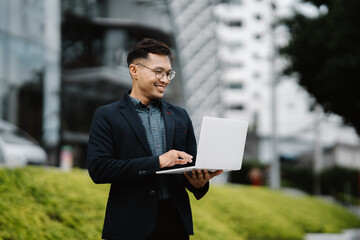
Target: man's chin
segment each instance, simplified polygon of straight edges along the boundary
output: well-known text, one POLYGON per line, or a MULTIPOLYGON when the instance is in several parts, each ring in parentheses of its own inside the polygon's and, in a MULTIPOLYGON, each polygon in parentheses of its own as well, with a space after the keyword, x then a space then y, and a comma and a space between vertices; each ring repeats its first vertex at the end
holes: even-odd
POLYGON ((160 93, 159 93, 156 95, 158 96, 156 97, 160 99, 164 97, 164 92, 160 93))
POLYGON ((163 92, 162 94, 160 93, 161 94, 157 94, 153 96, 152 100, 162 99, 164 96, 163 92))

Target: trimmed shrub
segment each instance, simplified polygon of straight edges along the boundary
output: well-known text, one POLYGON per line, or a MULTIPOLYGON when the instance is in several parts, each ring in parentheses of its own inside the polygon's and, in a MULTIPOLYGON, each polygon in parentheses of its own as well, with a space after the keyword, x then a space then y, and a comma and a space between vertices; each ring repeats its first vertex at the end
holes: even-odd
MULTIPOLYGON (((109 185, 97 185, 92 182, 85 170, 74 170, 70 172, 63 172, 55 169, 36 167, 27 167, 15 169, 0 169, 0 240, 52 240, 65 239, 69 240, 88 239, 100 239, 109 185)), ((191 197, 194 220, 195 236, 191 236, 191 240, 264 239, 291 240, 302 239, 305 232, 338 232, 346 228, 360 227, 360 220, 341 206, 323 201, 312 196, 290 196, 280 191, 273 191, 264 187, 253 187, 241 185, 230 185, 220 186, 212 185, 208 194, 202 199, 198 201, 191 197)))
POLYGON ((94 185, 90 180, 86 172, 82 170, 77 170, 67 173, 54 169, 31 167, 10 170, 6 169, 0 169, 0 239, 7 240, 56 239, 99 239, 105 208, 108 185, 94 185))
POLYGON ((358 170, 350 169, 339 167, 333 167, 323 171, 320 176, 321 178, 321 190, 323 194, 331 195, 337 199, 345 204, 360 204, 358 199, 360 195, 359 188, 360 174, 358 170))
MULTIPOLYGON (((262 187, 256 187, 230 185, 226 186, 213 186, 205 198, 199 201, 192 201, 196 230, 194 239, 206 239, 199 237, 205 232, 216 230, 219 222, 221 227, 226 224, 228 234, 233 233, 234 239, 303 239, 304 234, 308 232, 326 233, 333 232, 340 232, 342 229, 356 227, 360 226, 360 220, 355 216, 350 214, 342 207, 311 196, 292 196, 279 191, 275 191, 262 187), (202 216, 203 211, 206 211, 206 215, 214 218, 215 223, 210 225, 202 224, 206 217, 202 216)), ((224 239, 222 238, 212 238, 215 239, 224 239)))
POLYGON ((281 169, 282 185, 288 187, 300 189, 307 192, 308 193, 313 193, 314 179, 314 175, 312 169, 308 167, 302 167, 292 164, 283 162, 282 164, 281 162, 281 169))

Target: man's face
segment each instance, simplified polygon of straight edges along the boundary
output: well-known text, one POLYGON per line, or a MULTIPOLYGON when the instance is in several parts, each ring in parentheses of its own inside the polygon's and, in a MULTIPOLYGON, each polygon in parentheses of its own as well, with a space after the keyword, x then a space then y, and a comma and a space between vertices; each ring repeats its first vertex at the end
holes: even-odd
POLYGON ((146 104, 155 99, 159 99, 163 97, 166 88, 170 81, 167 79, 166 75, 159 79, 155 77, 155 72, 159 71, 163 71, 168 72, 171 70, 171 64, 169 58, 165 55, 160 55, 149 53, 147 59, 140 59, 134 63, 136 70, 136 77, 133 83, 133 88, 134 92, 139 100, 146 104))

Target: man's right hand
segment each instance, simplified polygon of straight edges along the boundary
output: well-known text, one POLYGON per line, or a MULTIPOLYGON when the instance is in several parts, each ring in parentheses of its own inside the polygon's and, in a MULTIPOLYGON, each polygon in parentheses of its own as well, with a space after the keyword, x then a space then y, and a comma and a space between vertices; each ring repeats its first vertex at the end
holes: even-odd
POLYGON ((182 151, 172 150, 171 150, 158 157, 159 158, 160 168, 169 167, 171 167, 178 164, 182 165, 193 162, 192 161, 192 156, 182 151))

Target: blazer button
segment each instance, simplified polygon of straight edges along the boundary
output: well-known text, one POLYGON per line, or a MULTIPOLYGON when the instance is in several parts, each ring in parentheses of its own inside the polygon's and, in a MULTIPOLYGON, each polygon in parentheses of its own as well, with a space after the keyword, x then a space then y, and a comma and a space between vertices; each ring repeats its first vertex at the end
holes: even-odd
POLYGON ((155 195, 156 191, 155 193, 155 190, 151 190, 150 193, 150 195, 155 195))
POLYGON ((143 175, 143 171, 139 171, 138 174, 138 175, 142 176, 140 175, 143 175))
POLYGON ((145 169, 144 171, 143 169, 142 174, 145 175, 146 173, 145 169))

